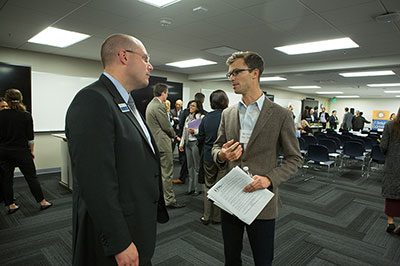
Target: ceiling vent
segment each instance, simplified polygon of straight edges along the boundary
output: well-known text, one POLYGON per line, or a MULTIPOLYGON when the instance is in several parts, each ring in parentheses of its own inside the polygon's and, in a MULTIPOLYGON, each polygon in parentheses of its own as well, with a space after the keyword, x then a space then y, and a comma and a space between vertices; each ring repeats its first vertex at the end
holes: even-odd
POLYGON ((375 19, 378 23, 390 23, 400 21, 400 13, 398 12, 391 12, 376 16, 375 19))

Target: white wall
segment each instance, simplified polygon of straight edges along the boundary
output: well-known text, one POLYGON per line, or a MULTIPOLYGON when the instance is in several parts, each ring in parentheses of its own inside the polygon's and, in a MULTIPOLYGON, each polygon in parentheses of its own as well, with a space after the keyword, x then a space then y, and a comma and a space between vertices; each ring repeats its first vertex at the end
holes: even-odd
MULTIPOLYGON (((101 63, 97 61, 53 55, 0 47, 0 61, 11 64, 31 66, 32 71, 83 77, 90 77, 95 78, 99 77, 103 70, 101 63)), ((52 168, 56 168, 61 166, 60 144, 61 140, 45 133, 37 133, 35 136, 35 155, 36 153, 35 163, 38 170, 52 168)), ((207 89, 211 90, 220 89, 224 90, 228 92, 232 92, 231 84, 227 81, 215 82, 195 82, 187 80, 187 75, 155 70, 151 73, 156 76, 167 77, 170 82, 183 82, 183 98, 185 106, 189 99, 193 99, 195 93, 199 92, 203 89, 207 89)), ((262 86, 262 89, 273 95, 284 104, 299 102, 307 96, 302 94, 276 90, 262 86)), ((326 98, 316 98, 312 97, 325 105, 326 98)), ((295 108, 300 110, 301 106, 295 104, 295 108)), ((299 112, 295 116, 300 117, 299 112)))

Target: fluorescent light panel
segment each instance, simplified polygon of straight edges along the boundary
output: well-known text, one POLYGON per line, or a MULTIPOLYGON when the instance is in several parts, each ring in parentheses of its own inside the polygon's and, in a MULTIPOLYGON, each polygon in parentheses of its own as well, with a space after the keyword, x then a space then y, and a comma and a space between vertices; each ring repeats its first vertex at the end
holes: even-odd
POLYGON ((159 8, 163 8, 178 2, 181 0, 138 0, 141 2, 154 6, 159 8))
POLYGON ((396 95, 396 97, 400 98, 400 95, 396 95))
POLYGON ((320 86, 316 86, 310 85, 312 86, 290 86, 287 88, 296 89, 317 89, 321 88, 320 86))
POLYGON ((28 42, 47 45, 52 46, 63 48, 67 47, 84 40, 90 37, 90 35, 88 35, 76 32, 65 30, 60 29, 52 27, 49 27, 44 30, 28 40, 28 42))
POLYGON ((197 59, 193 59, 181 61, 176 62, 168 63, 165 65, 181 68, 187 68, 200 66, 217 64, 217 62, 207 60, 199 58, 195 58, 197 59))
POLYGON ((351 38, 346 37, 346 38, 333 39, 313 42, 302 43, 298 44, 277 47, 273 48, 289 55, 314 53, 326 51, 343 49, 352 48, 357 48, 360 46, 350 39, 351 38))
POLYGON ((317 94, 343 94, 343 92, 339 91, 329 91, 331 92, 327 91, 322 91, 320 92, 314 92, 317 94))
POLYGON ((387 94, 394 93, 400 93, 400 90, 396 90, 392 91, 384 91, 384 93, 389 93, 387 94))
POLYGON ((260 78, 260 82, 269 81, 283 81, 288 79, 282 77, 276 76, 274 77, 262 77, 260 78))
POLYGON ((368 87, 396 87, 400 86, 400 83, 383 83, 379 84, 367 84, 368 87))
POLYGON ((386 70, 382 71, 370 71, 358 72, 354 72, 340 73, 338 74, 344 77, 359 77, 376 76, 380 76, 395 75, 395 73, 391 70, 386 70))
POLYGON ((356 95, 338 95, 340 96, 336 96, 336 98, 360 98, 360 96, 356 95))

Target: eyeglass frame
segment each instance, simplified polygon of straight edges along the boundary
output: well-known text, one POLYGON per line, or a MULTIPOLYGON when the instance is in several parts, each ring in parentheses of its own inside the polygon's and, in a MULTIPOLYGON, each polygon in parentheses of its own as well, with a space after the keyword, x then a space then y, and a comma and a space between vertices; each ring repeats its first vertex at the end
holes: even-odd
POLYGON ((248 71, 250 72, 254 70, 254 68, 243 68, 241 69, 235 69, 230 72, 226 73, 226 75, 225 75, 228 79, 233 75, 235 77, 240 73, 244 71, 248 71))
POLYGON ((134 51, 127 49, 123 49, 127 52, 136 54, 140 56, 141 56, 142 60, 147 64, 150 64, 150 56, 146 54, 144 54, 134 51))

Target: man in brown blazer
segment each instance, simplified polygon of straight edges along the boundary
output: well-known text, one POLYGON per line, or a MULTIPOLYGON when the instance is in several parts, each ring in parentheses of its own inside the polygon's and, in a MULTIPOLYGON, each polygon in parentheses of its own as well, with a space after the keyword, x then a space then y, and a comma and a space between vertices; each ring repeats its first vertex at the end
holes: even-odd
POLYGON ((148 105, 146 109, 146 121, 154 138, 160 154, 161 170, 164 194, 165 205, 170 208, 180 208, 185 206, 184 204, 180 204, 176 202, 172 181, 173 177, 173 156, 172 152, 171 139, 175 138, 176 136, 175 132, 169 121, 166 108, 163 104, 167 99, 168 95, 168 85, 159 83, 154 86, 154 98, 148 105))
POLYGON ((242 244, 244 228, 246 229, 253 254, 254 261, 256 266, 272 265, 274 244, 275 219, 278 213, 278 209, 281 205, 278 188, 281 183, 286 181, 301 167, 302 159, 294 128, 292 115, 290 111, 272 102, 265 97, 259 86, 259 80, 264 68, 263 59, 256 52, 236 52, 226 61, 229 68, 227 75, 231 82, 234 92, 243 96, 239 103, 223 111, 217 139, 212 150, 213 158, 218 165, 225 166, 230 170, 236 166, 243 167, 247 166, 255 181, 244 187, 244 191, 251 193, 256 190, 265 188, 271 190, 275 195, 262 211, 251 225, 247 225, 236 217, 222 211, 222 230, 224 242, 225 265, 242 265, 241 258, 242 244), (277 163, 278 153, 282 148, 285 158, 278 167, 277 163))

